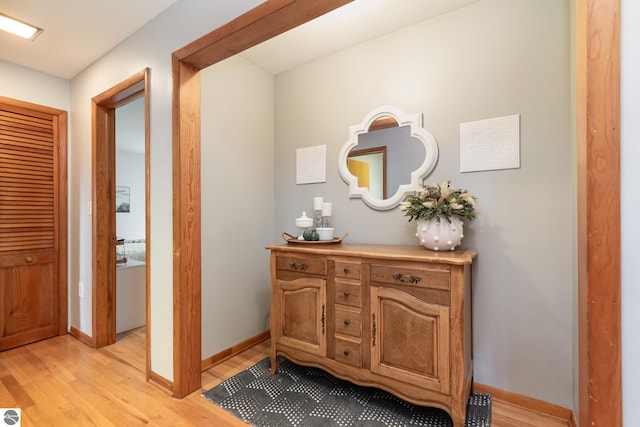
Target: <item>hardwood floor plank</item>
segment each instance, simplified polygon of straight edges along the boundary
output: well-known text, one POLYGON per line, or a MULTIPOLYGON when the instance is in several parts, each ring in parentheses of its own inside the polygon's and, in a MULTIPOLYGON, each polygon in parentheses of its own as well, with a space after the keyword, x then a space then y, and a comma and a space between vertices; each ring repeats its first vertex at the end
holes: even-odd
MULTIPOLYGON (((34 407, 26 408, 19 403, 16 405, 22 409, 22 416, 23 420, 22 425, 36 426, 43 425, 45 426, 52 425, 53 420, 64 420, 64 423, 70 425, 81 425, 77 418, 82 412, 80 408, 75 408, 76 402, 66 399, 63 392, 56 390, 53 394, 49 390, 50 385, 49 381, 34 381, 24 386, 30 397, 35 403, 34 407)), ((87 422, 86 425, 92 425, 92 423, 87 422)))
POLYGON ((568 420, 564 420, 532 410, 530 410, 498 400, 493 400, 494 404, 492 408, 492 416, 495 421, 493 424, 503 427, 568 427, 568 420))
POLYGON ((23 422, 23 424, 34 426, 45 426, 54 425, 55 422, 61 422, 65 425, 76 426, 101 425, 110 425, 107 417, 90 407, 85 407, 81 405, 81 400, 73 392, 73 383, 57 383, 46 381, 35 381, 25 387, 36 403, 35 407, 26 409, 20 405, 16 405, 22 408, 22 413, 25 420, 33 420, 29 423, 23 422))
POLYGON ((37 376, 42 372, 36 372, 26 361, 27 357, 26 356, 29 350, 25 347, 20 347, 14 350, 10 350, 3 353, 2 364, 15 380, 20 384, 28 383, 31 377, 37 376))
MULTIPOLYGON (((0 379, 4 388, 6 392, 10 397, 7 401, 13 401, 15 406, 15 402, 21 402, 25 408, 33 406, 35 404, 23 387, 20 385, 12 375, 6 375, 0 379)), ((4 406, 3 402, 0 406, 4 406)))
MULTIPOLYGON (((0 353, 0 407, 21 407, 23 416, 23 426, 112 426, 197 426, 236 427, 247 425, 227 412, 202 398, 200 394, 228 378, 260 361, 269 354, 270 341, 263 342, 203 372, 201 389, 182 399, 174 399, 163 389, 145 381, 145 333, 143 328, 127 334, 112 345, 98 350, 89 347, 70 335, 57 337, 0 353)), ((492 427, 565 427, 570 424, 559 419, 493 399, 492 427)))
POLYGON ((101 350, 107 353, 113 357, 125 363, 127 363, 138 370, 144 372, 146 368, 145 342, 146 336, 144 327, 128 331, 123 332, 117 335, 116 339, 116 343, 102 348, 101 350))

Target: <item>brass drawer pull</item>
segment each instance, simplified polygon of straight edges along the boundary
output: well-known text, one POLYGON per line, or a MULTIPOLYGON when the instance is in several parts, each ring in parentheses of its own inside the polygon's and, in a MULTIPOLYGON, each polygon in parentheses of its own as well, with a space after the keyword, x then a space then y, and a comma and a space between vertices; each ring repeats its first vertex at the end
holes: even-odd
POLYGON ((347 356, 349 355, 350 351, 347 349, 346 348, 343 352, 344 355, 347 356))
POLYGON ((346 290, 343 294, 345 298, 349 297, 350 293, 347 291, 346 290))
POLYGON ((345 319, 343 323, 344 323, 345 326, 348 326, 350 324, 350 320, 349 319, 345 319))
POLYGON ((303 263, 300 264, 292 263, 291 262, 290 267, 295 270, 300 269, 298 270, 304 271, 308 269, 308 265, 303 263))
POLYGON ((28 263, 32 263, 33 261, 33 257, 31 256, 27 256, 26 255, 25 260, 28 263))
POLYGON ((349 272, 349 268, 347 267, 345 267, 343 271, 344 271, 345 274, 348 274, 349 272))
POLYGON ((393 279, 394 279, 399 282, 404 283, 411 283, 416 284, 421 281, 422 278, 418 276, 412 275, 404 275, 400 273, 399 273, 392 275, 393 279))

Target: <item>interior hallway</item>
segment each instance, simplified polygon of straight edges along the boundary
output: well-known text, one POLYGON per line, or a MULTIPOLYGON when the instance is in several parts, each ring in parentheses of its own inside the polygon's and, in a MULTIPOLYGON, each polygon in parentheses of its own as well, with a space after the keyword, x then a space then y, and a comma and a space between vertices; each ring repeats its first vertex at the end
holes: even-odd
MULTIPOLYGON (((21 407, 23 426, 84 426, 88 425, 111 426, 139 426, 143 425, 170 426, 242 426, 247 425, 201 397, 200 393, 206 391, 232 375, 253 365, 269 354, 269 340, 261 343, 203 372, 201 390, 181 400, 175 399, 165 390, 145 380, 145 327, 120 334, 116 343, 98 350, 89 347, 69 335, 53 338, 0 353, 0 407, 21 407)), ((563 427, 569 425, 564 421, 527 410, 493 399, 492 427, 563 427)))

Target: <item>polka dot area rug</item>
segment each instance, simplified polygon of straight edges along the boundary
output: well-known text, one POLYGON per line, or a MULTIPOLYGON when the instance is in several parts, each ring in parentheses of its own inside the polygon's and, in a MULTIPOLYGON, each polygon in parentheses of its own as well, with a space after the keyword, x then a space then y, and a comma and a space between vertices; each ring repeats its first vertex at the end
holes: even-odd
MULTIPOLYGON (((332 426, 341 427, 412 427, 416 426, 439 427, 451 427, 452 421, 448 414, 443 410, 410 404, 384 391, 369 387, 363 387, 338 379, 318 368, 299 366, 280 356, 278 372, 273 376, 270 372, 270 360, 266 358, 250 368, 241 372, 202 394, 204 398, 228 411, 246 423, 261 427, 287 426, 296 427, 332 426)), ((472 393, 468 401, 465 427, 490 427, 491 399, 489 395, 472 393)))

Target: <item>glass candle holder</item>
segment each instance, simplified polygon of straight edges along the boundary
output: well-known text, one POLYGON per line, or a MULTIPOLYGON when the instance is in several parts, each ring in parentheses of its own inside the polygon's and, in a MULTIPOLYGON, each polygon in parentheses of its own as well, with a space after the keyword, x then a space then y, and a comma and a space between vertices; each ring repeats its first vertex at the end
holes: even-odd
POLYGON ((320 210, 315 210, 314 213, 314 228, 322 227, 323 220, 322 211, 320 210))

